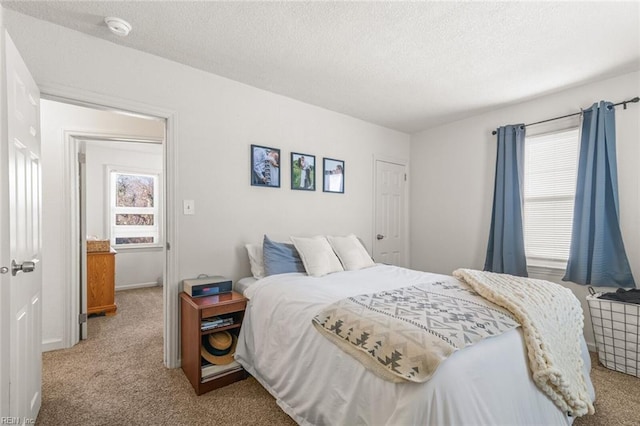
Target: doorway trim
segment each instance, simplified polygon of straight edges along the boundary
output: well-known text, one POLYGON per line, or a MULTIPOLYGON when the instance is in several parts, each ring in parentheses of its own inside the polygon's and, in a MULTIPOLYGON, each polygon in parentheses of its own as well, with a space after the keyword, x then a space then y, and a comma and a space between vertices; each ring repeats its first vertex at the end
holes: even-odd
MULTIPOLYGON (((164 365, 169 368, 179 368, 179 338, 178 283, 176 263, 179 251, 177 236, 178 203, 176 202, 177 186, 177 166, 178 162, 176 144, 178 121, 177 114, 171 110, 139 102, 61 85, 39 84, 42 98, 96 109, 113 110, 139 115, 155 117, 165 120, 166 128, 164 155, 165 179, 165 264, 163 274, 165 278, 163 289, 164 322, 163 327, 163 355, 164 365)), ((77 168, 77 163, 73 157, 74 165, 68 164, 65 185, 67 191, 71 190, 71 168, 77 168)), ((65 207, 70 218, 77 222, 69 222, 69 227, 78 223, 78 212, 74 212, 70 202, 65 207)), ((70 161, 71 144, 67 143, 69 134, 78 135, 70 130, 65 136, 66 161, 70 161)), ((79 264, 73 271, 70 259, 65 268, 71 278, 79 269, 79 264)), ((78 293, 79 281, 73 289, 68 279, 68 291, 78 293)), ((68 317, 69 325, 78 322, 71 312, 68 317)), ((69 239, 67 243, 78 248, 77 242, 69 239)), ((70 292, 66 300, 73 300, 70 292)), ((67 312, 74 311, 69 306, 67 312)))
MULTIPOLYGON (((64 347, 69 348, 77 344, 79 340, 87 338, 87 323, 79 324, 78 317, 80 313, 87 313, 87 307, 86 257, 86 241, 82 236, 83 230, 82 223, 86 224, 86 212, 85 183, 80 176, 81 167, 78 160, 80 155, 85 153, 86 143, 93 141, 126 142, 151 143, 164 146, 164 139, 132 137, 117 133, 91 132, 69 129, 65 129, 63 133, 63 139, 65 155, 65 174, 64 199, 68 200, 67 206, 69 210, 67 216, 71 221, 66 223, 70 226, 67 242, 67 251, 66 264, 70 267, 65 269, 67 286, 65 293, 66 312, 68 316, 64 328, 64 347), (83 271, 80 276, 77 271, 83 271)), ((163 201, 163 218, 166 214, 166 206, 163 201)), ((46 342, 43 347, 44 350, 59 348, 46 348, 46 342)), ((163 200, 166 195, 163 190, 163 200)))
POLYGON ((404 219, 405 223, 403 235, 404 243, 404 261, 402 266, 406 267, 410 267, 410 240, 409 242, 410 232, 409 228, 410 220, 409 206, 410 186, 410 177, 409 160, 373 153, 372 181, 373 183, 372 206, 373 216, 372 221, 371 246, 372 254, 376 252, 376 248, 377 242, 376 238, 377 232, 376 226, 377 204, 377 196, 378 192, 377 183, 377 166, 380 161, 399 165, 404 167, 406 178, 404 188, 404 219))

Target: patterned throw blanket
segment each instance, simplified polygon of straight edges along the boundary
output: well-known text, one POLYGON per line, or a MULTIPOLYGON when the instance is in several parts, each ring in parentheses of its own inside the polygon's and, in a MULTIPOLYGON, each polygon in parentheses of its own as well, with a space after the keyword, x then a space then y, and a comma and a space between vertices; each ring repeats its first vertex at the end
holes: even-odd
POLYGON ((509 310, 518 320, 522 326, 531 370, 534 382, 542 390, 566 413, 575 417, 595 412, 587 388, 583 373, 583 361, 581 355, 581 338, 583 331, 583 313, 580 303, 570 290, 560 285, 547 281, 466 269, 458 269, 452 274, 470 285, 485 298, 509 310))
POLYGON ((488 337, 498 335, 519 325, 516 319, 506 310, 482 298, 466 284, 452 278, 448 280, 346 298, 330 305, 313 319, 314 326, 329 339, 358 360, 367 368, 384 379, 395 382, 425 382, 432 376, 439 364, 454 352, 488 337))

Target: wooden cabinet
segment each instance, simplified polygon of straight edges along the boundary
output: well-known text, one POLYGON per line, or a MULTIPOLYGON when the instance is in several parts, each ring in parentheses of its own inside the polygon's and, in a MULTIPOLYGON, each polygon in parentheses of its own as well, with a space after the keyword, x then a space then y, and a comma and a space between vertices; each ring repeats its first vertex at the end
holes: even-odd
POLYGON ((241 326, 247 302, 245 297, 235 292, 212 296, 193 298, 183 292, 180 294, 181 306, 181 355, 182 369, 198 395, 246 378, 248 374, 242 369, 203 379, 202 374, 201 346, 203 337, 215 332, 227 330, 237 336, 241 326), (233 317, 233 324, 205 331, 201 329, 202 319, 216 316, 225 317, 233 317))
POLYGON ((108 252, 91 252, 87 253, 87 314, 105 313, 107 315, 115 315, 117 308, 115 302, 115 259, 116 251, 112 249, 108 252))

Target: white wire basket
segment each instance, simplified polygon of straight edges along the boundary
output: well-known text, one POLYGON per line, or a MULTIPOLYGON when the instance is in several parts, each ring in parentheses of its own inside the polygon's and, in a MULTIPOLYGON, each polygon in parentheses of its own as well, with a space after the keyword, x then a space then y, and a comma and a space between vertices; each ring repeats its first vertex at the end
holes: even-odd
POLYGON ((596 293, 586 297, 591 317, 599 361, 606 368, 635 376, 640 378, 640 305, 597 298, 603 293, 596 293))

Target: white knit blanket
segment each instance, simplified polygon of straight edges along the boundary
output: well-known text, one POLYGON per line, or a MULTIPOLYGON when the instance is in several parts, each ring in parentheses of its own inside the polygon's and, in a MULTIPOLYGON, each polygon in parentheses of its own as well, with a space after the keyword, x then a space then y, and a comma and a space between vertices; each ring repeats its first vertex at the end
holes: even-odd
POLYGON ((519 320, 523 329, 528 355, 530 368, 536 385, 543 391, 565 412, 575 417, 595 413, 583 374, 583 362, 581 356, 581 337, 583 330, 583 313, 580 303, 570 290, 560 285, 547 281, 466 269, 458 269, 452 274, 467 283, 478 293, 492 302, 507 309, 519 320))

